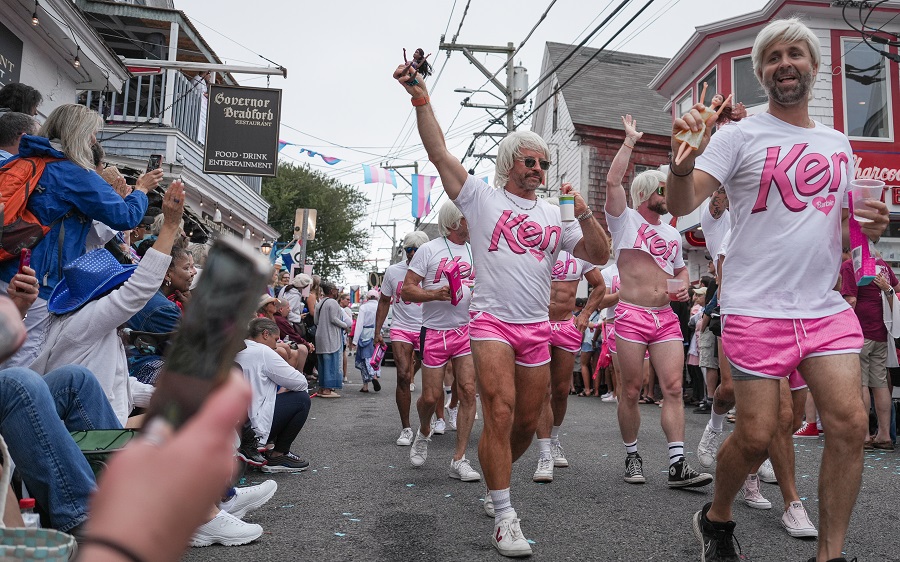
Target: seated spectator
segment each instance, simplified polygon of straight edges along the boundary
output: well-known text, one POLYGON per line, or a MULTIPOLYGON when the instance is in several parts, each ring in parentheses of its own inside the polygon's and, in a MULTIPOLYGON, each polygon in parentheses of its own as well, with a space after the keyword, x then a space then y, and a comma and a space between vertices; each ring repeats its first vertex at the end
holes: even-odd
POLYGON ((260 469, 264 472, 301 472, 310 464, 291 453, 291 447, 306 421, 311 404, 307 381, 303 373, 291 367, 275 352, 279 331, 275 322, 267 318, 256 318, 249 323, 249 338, 245 340, 246 348, 237 354, 235 361, 240 365, 253 390, 253 396, 250 408, 250 422, 261 443, 273 443, 272 449, 266 452, 267 464, 260 469))
POLYGON ((125 351, 116 329, 145 306, 166 276, 173 244, 184 209, 184 185, 176 180, 167 191, 162 205, 166 220, 157 240, 137 266, 125 266, 116 261, 108 251, 101 249, 84 255, 64 267, 62 280, 54 290, 48 301, 48 308, 53 316, 40 354, 30 368, 42 374, 67 364, 77 364, 86 367, 95 374, 112 406, 120 423, 124 425, 134 406, 147 407, 153 388, 129 376, 125 351))
POLYGON ((286 284, 278 295, 278 298, 287 301, 290 305, 290 312, 288 316, 288 320, 298 326, 303 322, 304 314, 303 312, 306 305, 302 295, 303 289, 310 286, 312 282, 312 278, 308 275, 301 273, 296 276, 291 283, 286 284))
POLYGON ((295 325, 288 321, 288 317, 290 313, 290 303, 282 299, 278 299, 274 319, 280 330, 280 338, 284 341, 297 343, 298 345, 307 349, 308 353, 313 353, 316 348, 313 344, 305 340, 297 330, 295 325))
POLYGON ((35 119, 27 114, 9 111, 0 113, 0 162, 4 161, 13 156, 18 154, 20 142, 24 135, 36 135, 39 129, 39 125, 35 119))
MULTIPOLYGON (((142 308, 128 320, 127 326, 130 330, 158 334, 170 334, 176 330, 182 314, 181 303, 187 301, 190 287, 194 277, 193 256, 187 252, 184 246, 180 244, 172 246, 170 262, 164 278, 157 291, 142 308)), ((129 353, 128 361, 130 374, 142 383, 154 385, 163 365, 162 353, 157 349, 131 349, 129 353)))
MULTIPOLYGON (((276 352, 290 365, 296 369, 301 370, 306 361, 308 350, 305 346, 301 349, 299 344, 286 342, 281 339, 278 339, 276 347, 276 352)), ((259 317, 266 318, 275 322, 277 310, 281 301, 273 297, 267 295, 263 295, 260 301, 260 305, 257 312, 259 317)), ((279 338, 280 338, 280 328, 279 330, 279 338)))
POLYGON ((22 83, 12 82, 0 89, 0 111, 6 111, 17 112, 32 116, 36 116, 38 112, 38 108, 42 102, 42 95, 37 89, 22 83))

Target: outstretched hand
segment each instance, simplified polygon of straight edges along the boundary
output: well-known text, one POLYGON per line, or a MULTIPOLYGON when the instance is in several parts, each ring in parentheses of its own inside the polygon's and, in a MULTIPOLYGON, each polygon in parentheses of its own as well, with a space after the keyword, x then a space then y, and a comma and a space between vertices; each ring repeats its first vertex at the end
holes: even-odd
POLYGON ((638 141, 643 136, 644 132, 638 132, 637 129, 636 119, 632 118, 633 117, 629 114, 621 118, 625 129, 626 139, 630 139, 634 142, 638 141))
POLYGON ((415 68, 408 64, 402 64, 397 67, 393 74, 393 78, 397 80, 407 91, 414 98, 419 98, 427 96, 427 90, 423 81, 418 78, 419 74, 415 68))

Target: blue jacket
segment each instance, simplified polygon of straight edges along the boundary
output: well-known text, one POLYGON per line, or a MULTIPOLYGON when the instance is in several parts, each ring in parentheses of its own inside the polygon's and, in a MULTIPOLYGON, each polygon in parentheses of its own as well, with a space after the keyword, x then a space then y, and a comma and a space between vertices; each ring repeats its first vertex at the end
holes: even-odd
MULTIPOLYGON (((128 230, 138 225, 145 213, 148 203, 146 195, 136 190, 123 200, 121 196, 93 170, 87 170, 68 160, 48 163, 38 183, 42 191, 36 191, 29 199, 27 206, 45 226, 54 226, 32 251, 31 265, 40 283, 39 297, 47 300, 60 279, 62 267, 85 253, 85 241, 93 219, 119 230, 128 230), (61 252, 59 246, 60 229, 64 227, 61 252), (71 215, 55 224, 53 223, 69 214, 71 215)), ((42 155, 65 159, 63 153, 51 147, 49 139, 27 135, 21 139, 19 156, 24 157, 42 155)), ((11 260, 0 265, 0 279, 9 282, 18 270, 18 260, 11 260)))

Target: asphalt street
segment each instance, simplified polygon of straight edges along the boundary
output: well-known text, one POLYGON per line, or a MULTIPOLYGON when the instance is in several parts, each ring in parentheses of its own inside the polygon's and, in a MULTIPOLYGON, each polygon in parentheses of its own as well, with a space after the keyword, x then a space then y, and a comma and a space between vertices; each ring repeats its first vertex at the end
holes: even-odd
MULTIPOLYGON (((490 544, 493 522, 482 510, 483 483, 465 483, 449 478, 447 472, 456 433, 433 437, 425 466, 413 469, 408 460, 409 448, 394 445, 400 429, 394 397, 395 370, 386 366, 381 393, 360 394, 358 382, 345 387, 341 399, 313 399, 311 415, 292 450, 310 462, 310 469, 300 474, 267 475, 256 472, 246 474, 249 483, 274 478, 280 486, 272 501, 245 519, 262 525, 266 532, 257 542, 241 547, 192 548, 184 559, 192 561, 342 560, 498 561, 503 559, 490 544)), ((572 396, 561 438, 571 468, 557 469, 552 484, 536 484, 530 481, 538 459, 536 444, 514 465, 510 496, 524 533, 534 543, 532 560, 699 561, 701 549, 690 528, 691 515, 712 497, 712 486, 698 491, 671 490, 666 487, 667 452, 658 406, 641 405, 642 427, 639 441, 647 484, 633 485, 623 482, 624 452, 617 426, 615 405, 592 398, 572 396)), ((862 490, 855 509, 846 546, 847 555, 863 561, 900 561, 900 524, 897 519, 900 496, 900 452, 866 452, 862 490)), ((763 484, 763 493, 774 505, 766 512, 735 503, 736 538, 751 561, 805 561, 815 554, 815 542, 790 538, 780 525, 782 500, 777 485, 763 484)), ((825 438, 795 441, 798 491, 814 523, 818 521, 817 484, 819 462, 825 438)), ((708 417, 686 410, 686 457, 697 468, 695 449, 708 417)), ((483 421, 477 420, 467 456, 479 472, 477 445, 483 421)), ((359 381, 351 362, 351 380, 359 381)))

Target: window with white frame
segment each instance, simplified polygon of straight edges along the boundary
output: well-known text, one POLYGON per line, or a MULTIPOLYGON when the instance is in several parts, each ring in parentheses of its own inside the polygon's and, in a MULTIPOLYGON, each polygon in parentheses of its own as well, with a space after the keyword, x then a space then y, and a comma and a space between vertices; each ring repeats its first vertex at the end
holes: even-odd
POLYGON ((844 94, 845 132, 848 136, 856 138, 866 138, 887 139, 891 138, 890 92, 887 66, 884 58, 877 52, 864 45, 860 40, 846 38, 842 39, 843 61, 842 71, 844 94))
POLYGON ((734 103, 744 103, 749 113, 753 114, 752 109, 761 106, 768 104, 767 94, 760 84, 753 71, 751 56, 747 56, 733 59, 733 89, 734 103))
POLYGON ((675 116, 679 118, 688 113, 693 106, 693 94, 692 90, 688 90, 686 94, 679 99, 676 103, 675 108, 675 116))
POLYGON ((717 92, 718 94, 717 83, 717 71, 715 66, 709 73, 699 80, 696 86, 698 94, 698 98, 703 91, 704 82, 708 85, 706 95, 704 100, 698 99, 697 102, 700 103, 709 104, 717 92))

